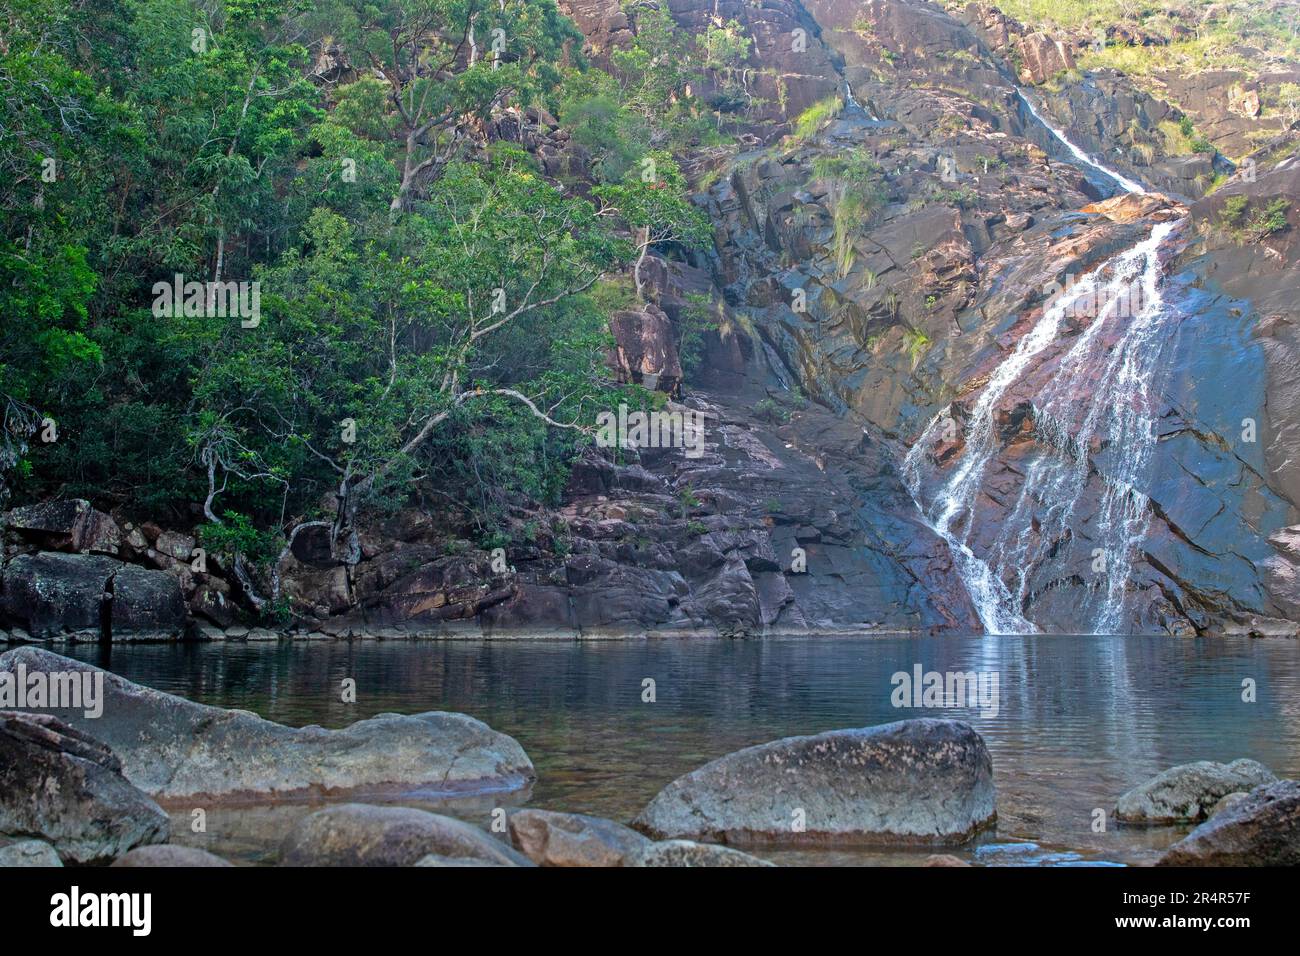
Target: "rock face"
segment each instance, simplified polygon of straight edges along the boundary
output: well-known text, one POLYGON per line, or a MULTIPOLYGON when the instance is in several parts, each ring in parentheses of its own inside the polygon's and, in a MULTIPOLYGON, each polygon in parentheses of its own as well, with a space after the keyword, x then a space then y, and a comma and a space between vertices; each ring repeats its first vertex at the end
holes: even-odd
POLYGON ((510 835, 516 848, 540 866, 570 867, 617 867, 631 865, 628 861, 650 845, 651 841, 635 831, 609 820, 590 816, 533 809, 524 809, 511 814, 509 820, 510 835))
POLYGON ((1018 46, 1024 65, 1023 80, 1035 84, 1041 84, 1063 71, 1074 69, 1076 65, 1072 52, 1061 42, 1050 37, 1043 33, 1031 33, 1019 38, 1018 46))
POLYGON ((221 868, 234 866, 229 861, 201 849, 175 845, 154 845, 131 850, 113 862, 111 867, 128 868, 183 867, 221 868))
POLYGON ((413 866, 430 856, 478 861, 496 865, 532 866, 530 861, 507 845, 474 826, 452 818, 411 808, 345 804, 318 811, 303 818, 285 840, 282 850, 281 866, 413 866))
POLYGON ((1168 850, 1156 863, 1161 866, 1300 866, 1300 782, 1284 780, 1256 788, 1246 797, 1218 813, 1168 850))
POLYGON ((63 499, 14 509, 3 516, 3 525, 25 539, 50 550, 99 553, 118 556, 123 543, 122 534, 115 521, 108 515, 95 509, 85 499, 63 499))
POLYGON ((14 557, 3 570, 3 612, 6 619, 25 629, 34 639, 101 640, 163 640, 179 638, 186 625, 186 609, 178 580, 164 572, 127 565, 107 556, 42 552, 14 557))
POLYGON ((669 840, 648 845, 633 855, 625 865, 635 867, 772 867, 772 863, 730 848, 698 843, 686 840, 669 840))
POLYGON ((614 347, 607 360, 622 382, 629 382, 672 394, 680 387, 682 370, 676 346, 674 329, 667 315, 655 305, 649 305, 639 310, 621 310, 613 312, 610 317, 610 328, 614 338, 614 347))
MULTIPOLYGON (((485 787, 514 789, 533 777, 532 763, 516 741, 462 714, 433 712, 412 716, 388 714, 360 721, 338 731, 313 726, 295 729, 261 719, 254 714, 205 706, 132 683, 107 672, 104 677, 103 717, 87 721, 80 711, 55 711, 63 720, 110 746, 119 757, 127 780, 158 798, 249 795, 285 797, 372 788, 416 788, 455 792, 485 787)), ((0 670, 13 670, 21 660, 29 671, 92 671, 97 669, 32 646, 0 654, 0 670)))
POLYGON ((51 716, 0 711, 0 835, 36 837, 51 844, 62 859, 81 863, 115 857, 138 845, 165 841, 169 834, 169 819, 159 806, 122 776, 122 765, 106 746, 51 716))
POLYGON ((1173 767, 1120 797, 1116 806, 1116 818, 1127 824, 1156 825, 1204 820, 1223 797, 1238 791, 1248 791, 1277 779, 1267 768, 1253 760, 1240 759, 1227 764, 1204 761, 1173 767))
POLYGON ((956 721, 925 718, 854 730, 840 730, 807 737, 792 737, 729 754, 677 780, 660 792, 634 821, 634 826, 657 839, 684 838, 739 845, 832 845, 955 844, 963 842, 996 820, 991 758, 981 737, 969 725, 956 721))

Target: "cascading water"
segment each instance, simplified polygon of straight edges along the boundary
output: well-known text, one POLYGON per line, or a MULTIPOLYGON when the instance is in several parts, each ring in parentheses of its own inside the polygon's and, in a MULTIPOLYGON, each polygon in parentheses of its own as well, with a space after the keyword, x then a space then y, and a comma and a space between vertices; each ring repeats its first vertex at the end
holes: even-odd
POLYGON ((1053 137, 1066 147, 1069 152, 1080 162, 1112 179, 1126 192, 1141 194, 1145 192, 1141 185, 1096 161, 1078 146, 1068 139, 1062 131, 1044 119, 1023 91, 1017 89, 1017 94, 1035 120, 1051 133, 1053 137))
MULTIPOLYGON (((1104 567, 1079 610, 1078 622, 1095 633, 1115 632, 1122 627, 1125 596, 1135 550, 1147 531, 1148 498, 1141 490, 1156 442, 1152 396, 1171 312, 1162 299, 1160 249, 1180 224, 1163 222, 1141 242, 1093 270, 1048 304, 1039 320, 994 371, 965 417, 963 446, 947 477, 926 476, 935 444, 954 438, 958 429, 950 407, 934 417, 904 459, 903 479, 930 526, 945 540, 986 632, 997 634, 1033 633, 1039 629, 1023 613, 1033 572, 1052 558, 1064 541, 1077 539, 1088 542, 1093 559, 1104 567), (995 536, 973 548, 971 518, 988 469, 1000 449, 996 426, 999 404, 1010 389, 1047 359, 1057 363, 1033 400, 1034 434, 1039 450, 1027 466, 1020 489, 995 536), (1093 470, 1100 474, 1103 491, 1085 515, 1080 507, 1093 470), (1083 324, 1072 344, 1062 353, 1057 340, 1082 317, 1083 324)), ((1144 192, 1141 186, 1098 165, 1128 192, 1144 192)), ((1085 162, 1097 166, 1055 129, 1051 131, 1085 162)))

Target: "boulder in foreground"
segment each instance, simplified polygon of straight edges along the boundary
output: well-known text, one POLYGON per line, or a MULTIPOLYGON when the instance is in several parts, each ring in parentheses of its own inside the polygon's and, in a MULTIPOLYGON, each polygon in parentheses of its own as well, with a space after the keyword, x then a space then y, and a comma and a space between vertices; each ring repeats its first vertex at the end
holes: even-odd
MULTIPOLYGON (((483 789, 518 789, 534 777, 533 764, 515 740, 470 717, 455 713, 432 712, 409 716, 385 713, 335 731, 316 726, 293 728, 262 719, 255 714, 203 705, 138 685, 110 673, 103 674, 102 717, 88 720, 82 710, 51 710, 70 725, 108 745, 120 760, 127 780, 159 799, 247 795, 279 797, 395 787, 450 793, 483 789)), ((0 655, 0 671, 15 671, 21 662, 30 672, 98 671, 92 666, 29 645, 0 655)))
POLYGON ((640 851, 650 846, 651 841, 630 828, 606 819, 578 814, 524 808, 509 816, 509 829, 515 847, 538 865, 560 867, 619 867, 629 865, 628 860, 640 851))
POLYGON ((726 755, 676 780, 658 794, 632 824, 655 839, 690 839, 740 845, 836 845, 959 844, 996 820, 991 758, 982 737, 969 725, 955 720, 922 718, 867 728, 832 731, 812 736, 786 738, 726 755))
POLYGON ((772 863, 734 849, 684 840, 671 840, 657 843, 651 843, 630 858, 625 865, 636 867, 774 867, 772 863))
POLYGON ((1198 827, 1182 840, 1170 847, 1156 863, 1160 866, 1300 866, 1300 782, 1283 780, 1256 788, 1250 794, 1215 814, 1212 819, 1198 827))
POLYGON ((234 866, 230 862, 204 850, 198 848, 169 844, 135 848, 113 862, 112 867, 123 868, 161 868, 182 867, 221 868, 234 866))
POLYGON ((51 716, 7 711, 0 712, 0 835, 38 838, 53 846, 61 860, 81 863, 113 858, 138 845, 166 841, 170 831, 169 819, 159 806, 122 776, 120 763, 108 748, 51 716))
POLYGON ((1205 820, 1219 800, 1234 792, 1251 790, 1258 786, 1274 782, 1277 778, 1266 767, 1253 760, 1239 759, 1227 764, 1202 761, 1172 767, 1121 796, 1116 804, 1116 818, 1124 823, 1134 825, 1159 825, 1205 820))
POLYGON ((456 819, 413 808, 349 803, 326 808, 302 818, 284 841, 280 863, 284 866, 378 866, 449 865, 422 862, 431 856, 476 863, 511 866, 532 866, 527 858, 480 828, 456 819))

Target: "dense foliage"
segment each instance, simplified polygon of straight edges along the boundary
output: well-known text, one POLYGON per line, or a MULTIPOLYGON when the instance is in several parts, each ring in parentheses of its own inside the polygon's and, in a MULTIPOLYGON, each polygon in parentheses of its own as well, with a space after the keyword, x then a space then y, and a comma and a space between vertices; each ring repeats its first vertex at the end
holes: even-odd
MULTIPOLYGON (((254 558, 274 552, 299 526, 327 522, 345 552, 358 510, 400 504, 421 481, 482 519, 511 500, 554 500, 582 428, 611 397, 603 359, 608 327, 600 290, 652 247, 699 243, 707 234, 667 148, 717 133, 723 104, 690 101, 683 43, 657 6, 632 7, 639 38, 605 73, 580 60, 581 37, 551 0, 7 0, 0 11, 0 389, 0 493, 23 500, 74 494, 134 514, 183 523, 204 522, 214 543, 254 558), (556 113, 593 152, 595 182, 584 189, 549 180, 527 150, 488 134, 501 111, 535 106, 556 113), (229 287, 230 310, 213 307, 229 287)), ((694 58, 725 77, 747 43, 727 26, 710 31, 708 56, 694 58)))

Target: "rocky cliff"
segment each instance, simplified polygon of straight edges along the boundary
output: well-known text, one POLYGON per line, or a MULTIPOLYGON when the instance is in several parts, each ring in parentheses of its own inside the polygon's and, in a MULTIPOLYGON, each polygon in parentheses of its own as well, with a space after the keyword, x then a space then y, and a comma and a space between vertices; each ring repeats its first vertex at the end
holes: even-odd
MULTIPOLYGON (((714 231, 713 249, 685 260, 648 262, 653 304, 615 316, 612 367, 622 378, 660 389, 706 418, 702 449, 586 450, 558 512, 520 506, 502 552, 477 545, 455 511, 430 502, 372 522, 362 535, 360 561, 340 566, 308 532, 281 557, 276 570, 304 631, 323 635, 690 632, 736 635, 829 629, 977 631, 985 626, 964 561, 989 567, 1027 628, 1078 633, 1103 620, 1082 609, 1109 601, 1113 630, 1186 634, 1235 630, 1294 634, 1300 605, 1300 482, 1291 466, 1300 450, 1295 209, 1296 145, 1288 132, 1251 156, 1250 176, 1218 151, 1177 154, 1166 132, 1199 106, 1216 123, 1217 97, 1179 95, 1180 108, 1111 71, 1077 72, 1070 42, 1034 31, 982 3, 954 12, 921 0, 775 0, 762 4, 670 0, 671 13, 684 31, 735 19, 753 41, 743 80, 752 103, 734 120, 739 147, 686 158, 714 231), (1087 313, 1064 315, 1055 334, 995 397, 989 385, 1043 322, 1057 292, 1095 273, 1107 282, 1126 267, 1123 256, 1165 225, 1169 235, 1147 262, 1162 301, 1159 326, 1137 337, 1136 314, 1103 324, 1087 313), (699 371, 684 378, 678 353, 688 304, 702 296, 715 316, 699 371), (937 525, 934 497, 959 479, 975 440, 985 443, 972 493, 937 525), (1132 420, 1159 423, 1142 437, 1096 424, 1098 395, 1134 405, 1132 420), (1111 507, 1135 530, 1119 564, 1096 568, 1111 507), (1142 388, 1120 388, 1130 353, 1144 364, 1142 388)), ((241 619, 241 584, 215 560, 201 573, 161 530, 114 527, 88 546, 71 525, 24 529, 22 515, 12 526, 5 585, 7 626, 35 636, 113 630, 117 606, 86 600, 85 620, 36 623, 10 594, 43 587, 32 551, 79 551, 92 590, 111 578, 92 553, 148 564, 178 580, 196 627, 213 636, 241 619)), ((550 176, 581 179, 586 159, 551 118, 535 111, 501 116, 490 135, 524 143, 550 176)), ((627 18, 613 2, 563 1, 597 65, 630 36, 627 18)), ((169 596, 158 596, 159 616, 175 619, 169 596)), ((157 632, 149 620, 124 629, 157 632)))

